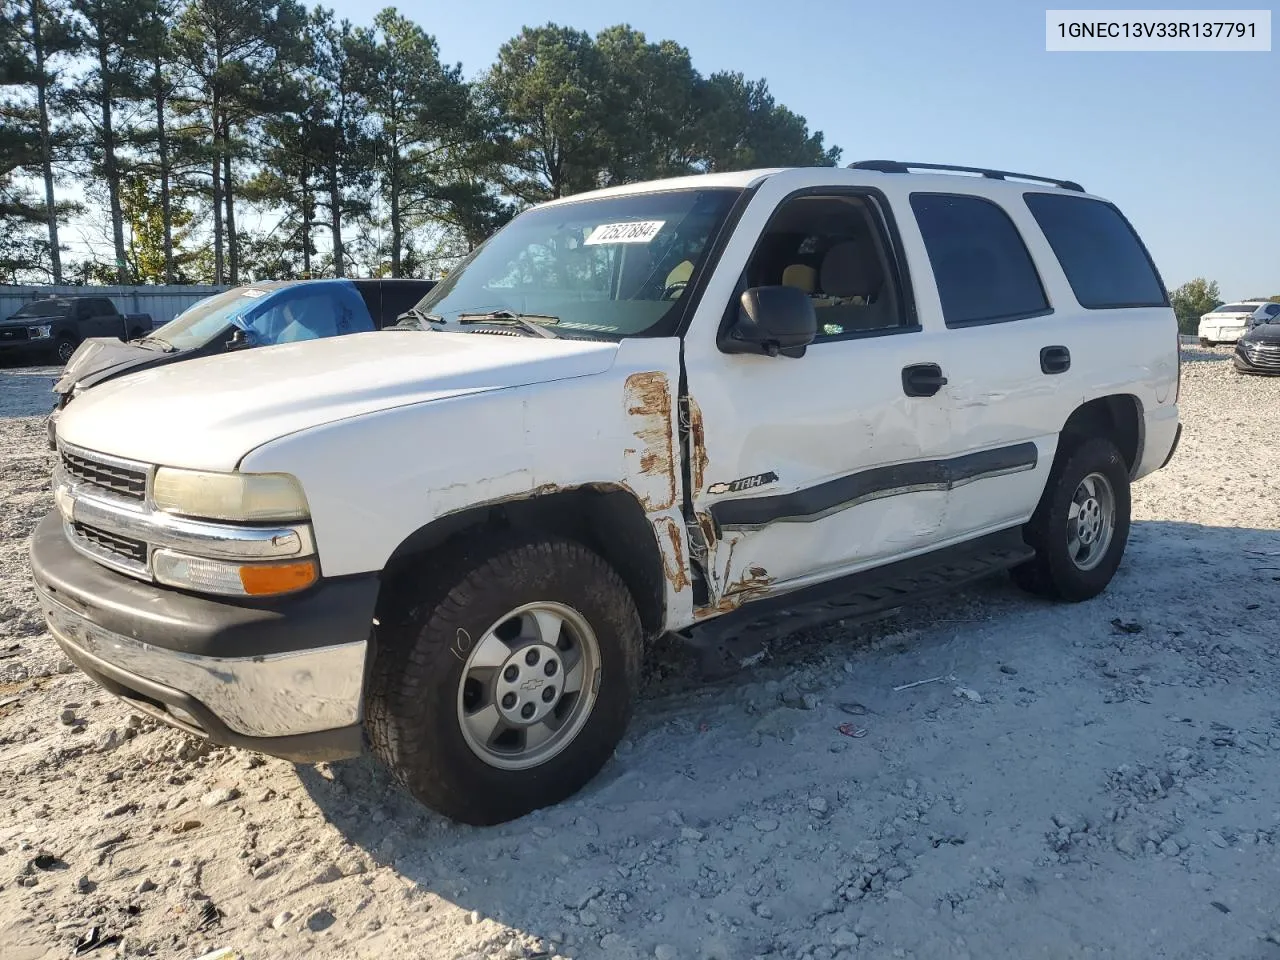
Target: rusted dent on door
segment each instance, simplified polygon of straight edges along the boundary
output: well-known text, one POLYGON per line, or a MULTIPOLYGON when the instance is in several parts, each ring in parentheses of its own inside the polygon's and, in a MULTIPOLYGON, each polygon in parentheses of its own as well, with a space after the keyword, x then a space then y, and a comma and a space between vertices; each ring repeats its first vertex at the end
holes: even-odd
POLYGON ((669 517, 661 517, 654 523, 661 549, 665 578, 676 592, 682 591, 690 585, 689 572, 686 562, 683 541, 678 524, 669 517))
MULTIPOLYGON (((736 580, 727 584, 718 594, 716 602, 694 610, 695 622, 732 612, 747 603, 765 596, 771 592, 774 581, 765 568, 753 564, 736 580)), ((726 571, 730 570, 732 548, 737 541, 727 541, 730 548, 730 556, 726 564, 726 571)))
POLYGON ((704 511, 696 514, 697 523, 701 533, 703 542, 708 558, 712 557, 718 540, 714 521, 709 513, 704 511))
POLYGON ((694 397, 688 396, 687 401, 690 471, 692 494, 702 492, 709 461, 705 440, 705 432, 703 418, 699 407, 694 397))
POLYGON ((728 585, 724 592, 725 596, 736 596, 742 598, 741 602, 757 597, 768 592, 772 585, 773 580, 764 568, 753 564, 738 580, 728 585))
POLYGON ((660 370, 633 374, 627 378, 624 388, 625 409, 633 434, 639 442, 638 448, 623 451, 629 473, 628 482, 635 487, 647 512, 669 509, 676 500, 676 461, 672 431, 671 395, 667 378, 660 370))

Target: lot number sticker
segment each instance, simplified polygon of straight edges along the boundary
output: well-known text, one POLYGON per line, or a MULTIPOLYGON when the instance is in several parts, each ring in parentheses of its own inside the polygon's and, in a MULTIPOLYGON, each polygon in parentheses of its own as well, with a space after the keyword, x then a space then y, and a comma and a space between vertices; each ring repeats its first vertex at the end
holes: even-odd
POLYGON ((658 233, 664 225, 666 221, 632 221, 634 222, 602 224, 596 227, 583 243, 587 245, 592 245, 616 243, 649 243, 658 233))

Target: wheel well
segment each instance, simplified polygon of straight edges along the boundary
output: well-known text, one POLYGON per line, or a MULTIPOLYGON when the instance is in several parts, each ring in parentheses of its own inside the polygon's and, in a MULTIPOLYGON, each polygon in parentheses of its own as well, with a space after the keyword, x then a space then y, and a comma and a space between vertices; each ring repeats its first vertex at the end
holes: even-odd
POLYGON ((1106 437, 1112 440, 1120 451, 1131 474, 1135 471, 1141 459, 1144 436, 1144 423, 1141 401, 1132 395, 1122 394, 1098 398, 1081 405, 1071 414, 1063 428, 1060 448, 1069 448, 1082 440, 1094 437, 1106 437))
POLYGON ((578 541, 601 555, 615 570, 627 586, 638 609, 643 628, 648 635, 656 635, 662 629, 665 613, 665 584, 662 558, 652 527, 641 505, 629 491, 612 487, 590 487, 556 492, 526 499, 482 505, 442 517, 414 532, 399 545, 384 568, 378 606, 379 618, 386 617, 402 595, 401 590, 431 557, 467 538, 488 533, 518 532, 532 536, 544 535, 559 536, 578 541))

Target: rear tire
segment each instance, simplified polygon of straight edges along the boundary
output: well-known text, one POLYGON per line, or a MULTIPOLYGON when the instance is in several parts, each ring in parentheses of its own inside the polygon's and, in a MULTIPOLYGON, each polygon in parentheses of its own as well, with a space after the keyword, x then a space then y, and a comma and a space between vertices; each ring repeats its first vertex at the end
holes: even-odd
POLYGON ((1214 342, 1206 338, 1202 337, 1198 339, 1200 346, 1206 348, 1214 346, 1214 342))
POLYGON ((1060 449, 1039 505, 1023 532, 1025 541, 1036 550, 1036 558, 1011 570, 1013 581, 1027 592, 1067 602, 1080 602, 1097 596, 1107 588, 1122 559, 1130 527, 1131 504, 1128 469, 1116 445, 1104 437, 1079 441, 1060 449))
POLYGON ((602 558, 579 543, 557 538, 534 540, 480 538, 435 561, 405 593, 408 608, 385 619, 377 634, 380 648, 371 679, 367 724, 373 752, 420 802, 452 819, 475 825, 496 825, 566 799, 586 785, 607 762, 626 729, 640 673, 642 633, 638 612, 624 582, 602 558))

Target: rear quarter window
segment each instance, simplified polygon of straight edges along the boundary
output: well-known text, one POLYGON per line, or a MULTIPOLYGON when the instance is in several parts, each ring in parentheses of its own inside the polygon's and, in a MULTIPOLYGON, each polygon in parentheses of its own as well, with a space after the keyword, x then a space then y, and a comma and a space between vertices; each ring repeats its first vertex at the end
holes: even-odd
POLYGON ((1059 262, 1079 304, 1088 309, 1110 309, 1132 307, 1161 307, 1170 305, 1163 283, 1137 233, 1114 205, 1093 198, 1030 192, 1023 197, 1059 262))
POLYGON ((937 193, 913 193, 910 199, 934 273, 946 326, 952 327, 1011 321, 1048 313, 1050 309, 1038 272, 1018 229, 1003 208, 988 199, 975 196, 937 193))

